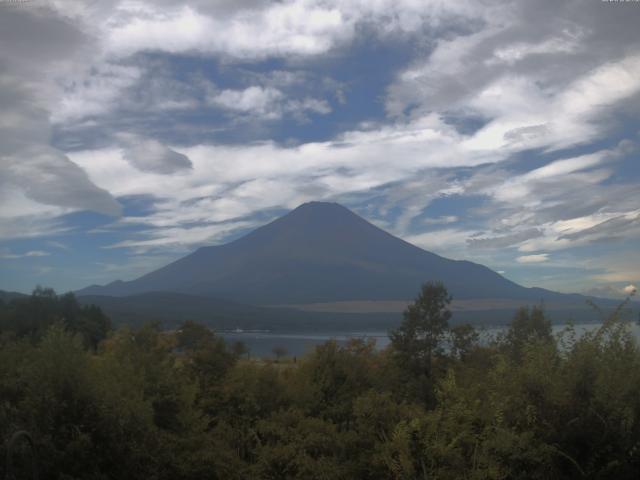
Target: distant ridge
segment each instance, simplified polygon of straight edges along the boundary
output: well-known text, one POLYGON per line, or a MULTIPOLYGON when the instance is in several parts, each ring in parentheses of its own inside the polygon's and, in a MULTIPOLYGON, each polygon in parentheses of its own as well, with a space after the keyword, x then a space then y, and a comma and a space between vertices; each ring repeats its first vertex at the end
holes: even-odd
POLYGON ((7 303, 15 299, 26 298, 28 295, 22 293, 10 291, 4 291, 0 290, 0 301, 7 303))
POLYGON ((419 248, 384 231, 337 203, 310 202, 232 242, 223 245, 204 247, 166 266, 128 282, 116 281, 104 286, 93 286, 77 291, 78 295, 124 296, 160 291, 211 297, 252 305, 277 305, 351 301, 405 300, 413 298, 423 282, 430 280, 442 280, 455 299, 505 299, 529 302, 549 301, 558 302, 584 302, 583 296, 562 294, 539 288, 524 288, 484 266, 468 261, 451 260, 419 248))

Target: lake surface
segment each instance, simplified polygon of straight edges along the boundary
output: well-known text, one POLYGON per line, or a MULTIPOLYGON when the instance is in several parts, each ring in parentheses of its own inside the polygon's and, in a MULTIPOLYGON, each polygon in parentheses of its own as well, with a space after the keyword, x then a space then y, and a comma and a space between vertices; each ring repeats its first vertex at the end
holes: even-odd
MULTIPOLYGON (((312 333, 262 332, 221 332, 220 334, 227 342, 231 343, 239 341, 244 343, 249 350, 251 356, 266 357, 274 357, 273 348, 284 348, 289 356, 299 357, 311 351, 317 346, 334 339, 339 345, 345 345, 350 339, 357 338, 375 340, 377 348, 382 349, 386 347, 390 341, 386 331, 354 332, 335 331, 333 332, 312 333)), ((500 333, 505 331, 506 327, 477 327, 482 342, 487 342, 500 333)), ((575 331, 578 335, 585 332, 593 330, 602 324, 596 323, 574 324, 575 331)), ((636 338, 640 340, 640 326, 633 322, 630 326, 636 338)), ((567 327, 564 325, 553 325, 553 334, 559 334, 567 327)))

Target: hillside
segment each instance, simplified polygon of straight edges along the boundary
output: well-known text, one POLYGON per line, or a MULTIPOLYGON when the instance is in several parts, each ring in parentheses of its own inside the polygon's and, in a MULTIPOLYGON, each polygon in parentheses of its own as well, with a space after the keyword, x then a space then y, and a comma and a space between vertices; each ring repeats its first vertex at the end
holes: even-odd
POLYGON ((18 292, 6 291, 0 290, 0 301, 7 303, 15 299, 23 298, 27 296, 27 295, 18 292))

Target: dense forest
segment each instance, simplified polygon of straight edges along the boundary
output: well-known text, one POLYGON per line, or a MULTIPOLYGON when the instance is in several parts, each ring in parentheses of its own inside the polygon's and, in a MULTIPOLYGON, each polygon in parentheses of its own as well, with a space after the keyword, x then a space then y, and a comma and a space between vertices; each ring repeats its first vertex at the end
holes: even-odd
MULTIPOLYGON (((152 323, 140 328, 114 327, 98 307, 80 306, 72 294, 59 296, 49 289, 37 289, 31 297, 0 303, 0 459, 7 457, 8 439, 17 431, 26 430, 32 437, 41 479, 482 479, 638 478, 640 467, 640 348, 617 309, 593 332, 579 336, 569 325, 560 336, 554 336, 542 307, 521 308, 504 334, 484 343, 470 325, 450 327, 449 297, 443 285, 432 283, 425 285, 397 329, 391 332, 391 346, 379 351, 371 341, 353 340, 345 346, 329 341, 300 359, 249 359, 241 344, 229 345, 204 326, 189 321, 171 333, 152 323)), ((16 478, 29 478, 30 454, 23 442, 13 447, 7 460, 16 478)))

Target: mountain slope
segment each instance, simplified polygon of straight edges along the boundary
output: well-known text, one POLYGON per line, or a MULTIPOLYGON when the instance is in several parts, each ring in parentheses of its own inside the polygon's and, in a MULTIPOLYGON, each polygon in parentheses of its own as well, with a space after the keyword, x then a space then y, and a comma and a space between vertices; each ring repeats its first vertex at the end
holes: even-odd
POLYGON ((15 299, 26 298, 27 296, 26 294, 18 293, 19 292, 6 291, 0 290, 0 301, 7 303, 15 299))
POLYGON ((78 292, 79 295, 102 295, 121 296, 160 291, 215 297, 250 304, 278 304, 324 302, 355 300, 393 300, 413 298, 422 283, 428 280, 442 280, 456 299, 499 298, 535 301, 571 299, 575 301, 580 296, 568 296, 541 289, 523 287, 506 279, 488 268, 471 262, 450 260, 421 249, 387 233, 338 204, 311 202, 300 206, 288 214, 228 244, 202 248, 164 267, 129 282, 115 282, 104 287, 92 286, 78 292))

